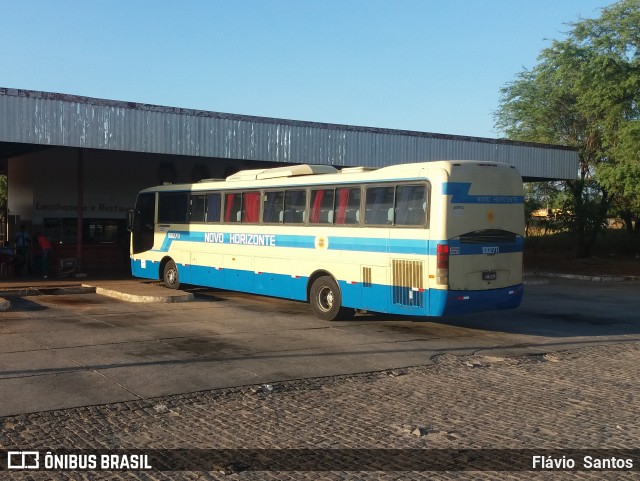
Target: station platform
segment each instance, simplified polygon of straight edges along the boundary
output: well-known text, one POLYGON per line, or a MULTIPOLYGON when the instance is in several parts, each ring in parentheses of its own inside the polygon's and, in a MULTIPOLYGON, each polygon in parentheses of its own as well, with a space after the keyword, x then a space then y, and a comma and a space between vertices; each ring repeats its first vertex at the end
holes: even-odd
POLYGON ((11 306, 10 297, 61 294, 69 294, 91 292, 129 302, 140 303, 164 303, 187 302, 193 300, 193 294, 185 291, 168 289, 164 287, 157 281, 152 281, 128 278, 108 279, 75 278, 65 279, 45 279, 37 278, 31 279, 26 278, 0 282, 0 312, 9 310, 11 306))

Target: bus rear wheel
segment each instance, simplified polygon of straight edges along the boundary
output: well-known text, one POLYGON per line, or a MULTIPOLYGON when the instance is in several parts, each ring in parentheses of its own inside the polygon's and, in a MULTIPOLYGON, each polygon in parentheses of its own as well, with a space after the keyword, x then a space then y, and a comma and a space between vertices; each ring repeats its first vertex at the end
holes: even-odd
POLYGON ((332 321, 338 319, 347 319, 352 317, 356 314, 354 309, 342 307, 342 302, 340 290, 334 279, 328 276, 323 276, 315 280, 311 286, 310 295, 310 302, 315 315, 322 320, 332 321))
POLYGON ((165 287, 172 289, 178 289, 179 285, 179 277, 177 268, 175 263, 173 260, 169 260, 165 265, 163 273, 163 280, 165 287))

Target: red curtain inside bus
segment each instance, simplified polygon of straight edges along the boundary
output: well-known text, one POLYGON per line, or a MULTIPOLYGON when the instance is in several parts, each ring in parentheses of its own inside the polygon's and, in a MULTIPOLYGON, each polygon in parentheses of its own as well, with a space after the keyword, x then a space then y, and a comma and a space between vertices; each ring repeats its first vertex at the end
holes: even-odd
POLYGON ((245 211, 243 221, 245 223, 255 223, 259 222, 259 210, 260 194, 261 193, 257 192, 244 193, 244 201, 245 211))
POLYGON ((325 191, 321 190, 313 192, 315 193, 315 197, 312 210, 311 221, 313 223, 319 223, 320 219, 322 200, 323 200, 325 191))
POLYGON ((233 211, 233 203, 235 194, 226 194, 225 204, 226 206, 224 220, 226 222, 230 222, 231 218, 231 215, 233 211))
POLYGON ((345 224, 346 219, 346 215, 349 198, 349 194, 350 192, 348 188, 339 189, 339 196, 338 209, 336 217, 336 224, 345 224))

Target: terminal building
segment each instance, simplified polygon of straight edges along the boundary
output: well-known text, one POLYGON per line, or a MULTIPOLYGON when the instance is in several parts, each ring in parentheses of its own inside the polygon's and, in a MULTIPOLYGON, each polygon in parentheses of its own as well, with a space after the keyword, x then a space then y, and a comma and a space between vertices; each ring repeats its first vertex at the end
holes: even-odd
POLYGON ((128 234, 126 228, 126 212, 133 207, 138 190, 158 184, 194 182, 207 178, 224 178, 240 170, 302 163, 347 167, 360 166, 376 168, 401 163, 442 160, 472 160, 504 162, 515 166, 525 181, 575 179, 578 169, 578 153, 565 147, 493 139, 259 117, 161 106, 0 87, 0 174, 8 175, 8 203, 0 236, 0 240, 10 241, 22 224, 31 234, 42 233, 53 242, 54 259, 76 257, 84 271, 94 273, 124 270, 128 267, 128 234))

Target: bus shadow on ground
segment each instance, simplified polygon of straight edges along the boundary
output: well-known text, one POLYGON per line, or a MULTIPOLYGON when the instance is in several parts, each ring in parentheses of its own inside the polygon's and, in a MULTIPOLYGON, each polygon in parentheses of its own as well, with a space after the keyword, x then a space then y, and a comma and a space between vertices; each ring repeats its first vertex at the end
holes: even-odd
POLYGON ((17 296, 4 296, 11 304, 10 312, 29 312, 42 311, 50 308, 25 297, 17 296))
MULTIPOLYGON (((548 337, 601 337, 635 335, 640 334, 640 320, 630 316, 605 318, 601 316, 593 315, 588 312, 562 313, 536 312, 514 310, 512 311, 492 311, 447 317, 435 317, 415 318, 406 316, 372 313, 361 314, 349 321, 376 322, 392 330, 402 327, 403 330, 420 330, 419 326, 425 323, 430 323, 479 331, 548 337)), ((337 323, 348 321, 333 321, 337 323)))
MULTIPOLYGON (((515 309, 491 311, 444 317, 417 317, 406 315, 389 314, 361 311, 355 317, 342 320, 326 321, 328 326, 338 326, 346 324, 361 324, 374 323, 390 330, 400 330, 422 334, 426 323, 437 326, 461 328, 493 334, 498 333, 560 338, 579 337, 602 337, 636 335, 640 334, 640 319, 632 308, 623 308, 615 310, 617 300, 611 299, 611 309, 606 308, 609 304, 602 302, 597 310, 588 308, 574 309, 573 304, 567 305, 561 302, 567 302, 567 293, 557 291, 551 300, 547 291, 544 297, 538 298, 515 309), (549 301, 560 302, 554 312, 548 305, 549 301)), ((233 302, 233 307, 252 313, 269 313, 292 316, 314 317, 309 303, 219 289, 188 286, 187 292, 193 292, 197 300, 217 302, 233 302)), ((580 303, 581 299, 573 300, 580 303)))

